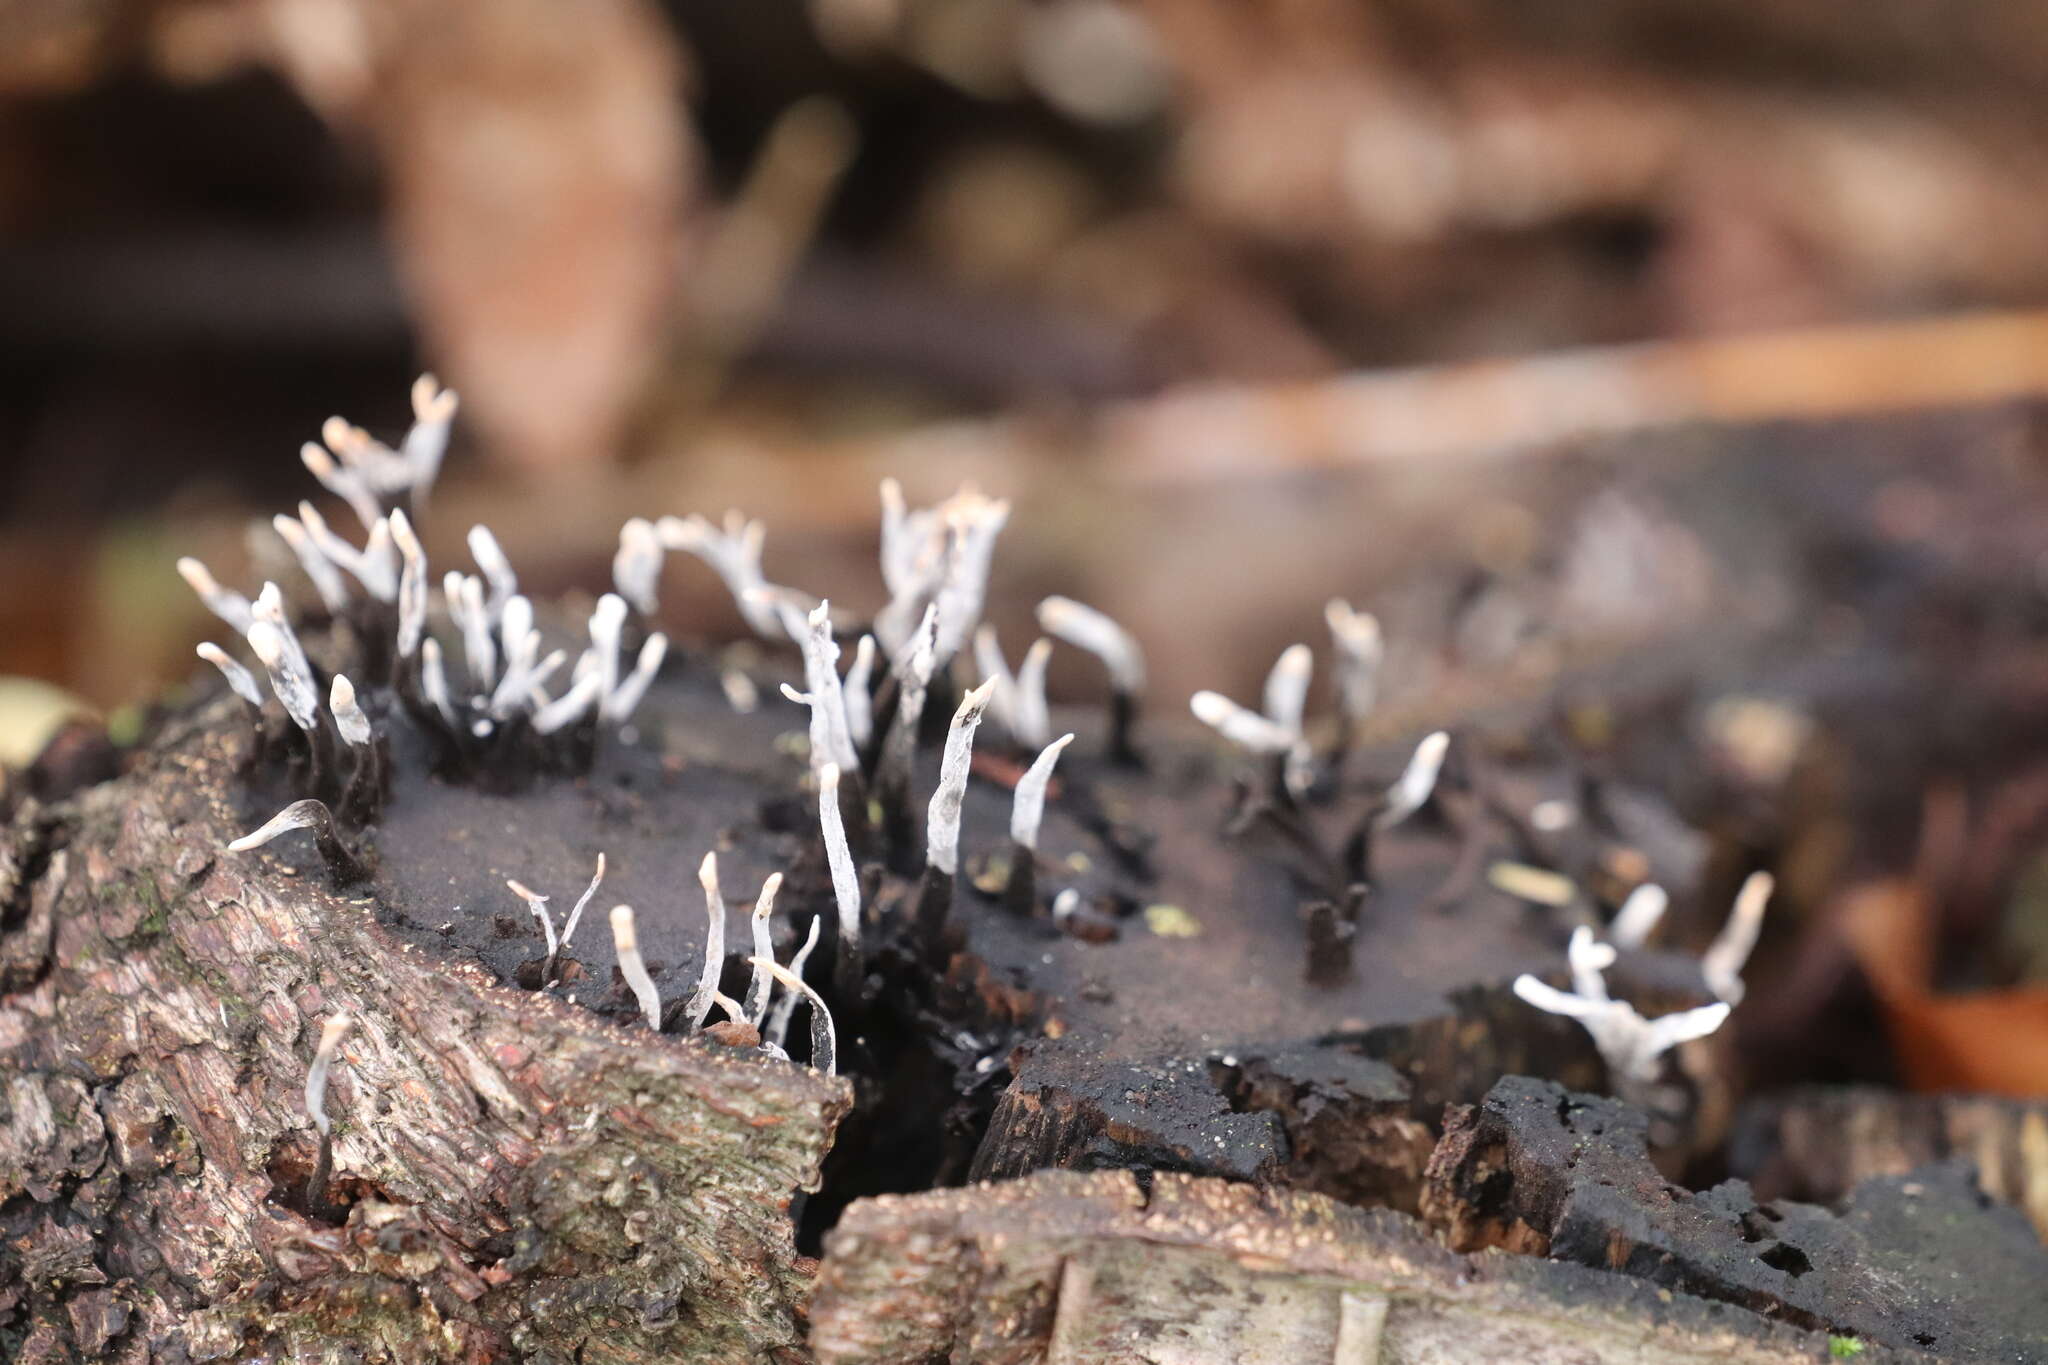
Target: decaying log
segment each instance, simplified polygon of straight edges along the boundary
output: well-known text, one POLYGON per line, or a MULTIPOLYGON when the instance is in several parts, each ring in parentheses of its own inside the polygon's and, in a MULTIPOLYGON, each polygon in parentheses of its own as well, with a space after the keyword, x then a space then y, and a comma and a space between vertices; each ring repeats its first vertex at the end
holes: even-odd
POLYGON ((1839 1087, 1807 1086, 1758 1098, 1744 1105, 1731 1138, 1729 1160, 1734 1172, 1750 1180, 1761 1196, 1833 1204, 1870 1176, 1904 1174, 1920 1166, 1961 1156, 1973 1162, 1978 1186, 1988 1195, 2022 1209, 2042 1239, 2048 1242, 2048 1101, 2025 1102, 1987 1096, 1915 1094, 1867 1086, 1839 1087))
MULTIPOLYGON (((1352 1364, 1385 1361, 1778 1362, 1828 1359, 1828 1338, 1594 1269, 1496 1253, 1463 1255, 1447 1251, 1401 1214, 1353 1209, 1312 1193, 1276 1192, 1187 1175, 1047 1172, 1019 1181, 860 1202, 830 1235, 811 1309, 813 1350, 830 1365, 906 1360, 1091 1362, 1164 1359, 1352 1364)), ((1866 1360, 1923 1358, 1878 1347, 1866 1360)))
POLYGON ((651 1037, 542 995, 508 989, 475 964, 436 963, 377 924, 369 901, 336 897, 317 878, 218 852, 243 829, 232 789, 231 701, 179 721, 135 773, 46 808, 22 808, 0 844, 8 993, 0 1012, 0 1301, 13 1311, 23 1361, 373 1357, 397 1361, 732 1359, 797 1352, 804 1265, 795 1255, 790 1202, 811 1187, 850 1095, 846 1082, 693 1040, 651 1037), (316 1208, 301 1193, 317 1151, 301 1092, 320 1020, 343 1010, 356 1019, 325 1096, 334 1124, 333 1177, 316 1208))
POLYGON ((1788 1201, 1758 1202, 1746 1181, 1730 1180, 1697 1194, 1668 1183, 1648 1159, 1646 1119, 1625 1104, 1572 1093, 1553 1083, 1513 1076, 1499 1083, 1479 1106, 1452 1111, 1430 1166, 1422 1212, 1454 1247, 1496 1246, 1617 1271, 1672 1290, 1737 1304, 1807 1328, 1960 1360, 2007 1360, 2048 1348, 2048 1310, 2039 1289, 2048 1279, 2048 1254, 2017 1211, 1995 1205, 1979 1191, 1967 1162, 1950 1162, 1866 1181, 1854 1188, 1840 1213, 1788 1201))

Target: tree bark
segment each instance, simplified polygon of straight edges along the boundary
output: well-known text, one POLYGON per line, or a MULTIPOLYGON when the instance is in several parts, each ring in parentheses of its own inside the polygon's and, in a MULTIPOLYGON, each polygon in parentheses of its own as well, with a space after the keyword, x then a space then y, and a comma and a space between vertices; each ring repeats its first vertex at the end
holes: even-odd
POLYGON ((434 962, 379 928, 370 903, 327 892, 317 874, 281 878, 217 853, 239 831, 229 795, 237 746, 230 699, 177 722, 131 774, 48 806, 24 804, 0 844, 0 1343, 20 1361, 273 1358, 426 1361, 798 1358, 806 1263, 795 1255, 790 1203, 819 1182, 820 1164, 852 1096, 848 1082, 694 1039, 654 1037, 544 996, 501 986, 476 967, 434 962), (325 1104, 334 1121, 331 1209, 310 1209, 302 1191, 318 1150, 302 1092, 321 1019, 344 1010, 357 1021, 335 1062, 325 1104))

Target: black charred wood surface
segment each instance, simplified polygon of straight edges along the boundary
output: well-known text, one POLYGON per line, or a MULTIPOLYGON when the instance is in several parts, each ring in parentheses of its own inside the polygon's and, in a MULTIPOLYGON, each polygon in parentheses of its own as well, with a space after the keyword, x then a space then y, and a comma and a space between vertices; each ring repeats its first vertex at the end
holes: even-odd
POLYGON ((1575 1094, 1553 1083, 1516 1076, 1503 1081, 1477 1106, 1451 1112, 1429 1171, 1423 1214, 1456 1247, 1495 1245, 1626 1274, 1686 1294, 1731 1303, 1807 1328, 1958 1360, 2011 1360, 2048 1350, 2048 1254, 2017 1210, 1995 1205, 1978 1187, 1967 1162, 1953 1161, 1863 1182, 1837 1212, 1789 1201, 1758 1202, 1746 1181, 1731 1180, 1697 1193, 1670 1184, 1650 1163, 1644 1116, 1619 1102, 1575 1094))

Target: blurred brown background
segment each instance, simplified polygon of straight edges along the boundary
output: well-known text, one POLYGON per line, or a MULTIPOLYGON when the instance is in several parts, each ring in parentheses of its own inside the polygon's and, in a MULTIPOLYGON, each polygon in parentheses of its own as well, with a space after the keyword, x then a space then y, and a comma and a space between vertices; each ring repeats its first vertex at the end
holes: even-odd
MULTIPOLYGON (((1670 637, 1687 621, 1785 626, 1823 611, 1785 558, 1836 512, 1903 545, 1935 545, 2032 593, 2040 524, 1997 491, 2035 478, 2033 398, 2048 386, 2048 146, 2048 12, 2025 5, 1813 4, 1805 0, 810 0, 21 0, 0 10, 0 673, 46 679, 111 708, 188 676, 204 619, 169 567, 185 551, 244 581, 276 552, 250 522, 314 491, 294 453, 334 411, 395 434, 412 374, 430 367, 465 400, 437 529, 451 550, 470 521, 488 520, 536 588, 599 585, 623 517, 740 506, 768 519, 770 576, 873 606, 874 480, 894 472, 923 500, 970 478, 1018 500, 998 563, 998 624, 1019 651, 1037 595, 1062 590, 1122 613, 1149 642, 1164 695, 1215 685, 1247 696, 1279 647, 1316 632, 1322 598, 1342 592, 1388 617, 1398 689, 1450 708, 1484 696, 1457 676, 1547 678, 1557 639, 1670 637), (1959 430, 1905 415, 1969 408, 1968 444, 1994 471, 1964 490, 1938 474, 1959 430), (1982 514, 2004 518, 1990 559, 1969 558, 1982 514), (1829 500, 1857 460, 1855 507, 1829 500)), ((684 635, 732 635, 737 618, 707 574, 672 564, 663 607, 684 635)))

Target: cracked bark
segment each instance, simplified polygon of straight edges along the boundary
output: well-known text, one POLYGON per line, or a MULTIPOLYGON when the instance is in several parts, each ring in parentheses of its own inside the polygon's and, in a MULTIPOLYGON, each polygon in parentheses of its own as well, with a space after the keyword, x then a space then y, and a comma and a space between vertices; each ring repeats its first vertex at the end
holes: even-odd
POLYGON ((277 876, 274 863, 216 855, 236 833, 226 704, 179 721, 133 773, 50 805, 23 804, 0 843, 0 1289, 0 1346, 19 1361, 287 1358, 624 1361, 798 1356, 807 1263, 796 1257, 789 1208, 797 1192, 816 1188, 822 1158, 851 1099, 847 1082, 694 1041, 655 1039, 540 995, 502 987, 476 967, 436 963, 378 927, 369 902, 333 895, 313 876, 277 876), (340 1009, 357 1017, 328 1087, 338 1225, 308 1216, 296 1195, 317 1149, 301 1093, 321 1018, 340 1009))

